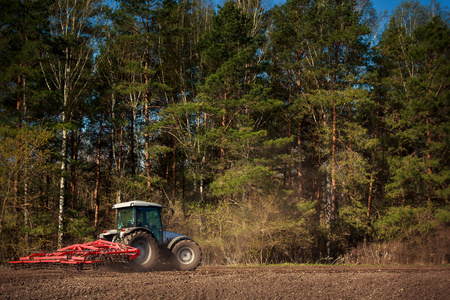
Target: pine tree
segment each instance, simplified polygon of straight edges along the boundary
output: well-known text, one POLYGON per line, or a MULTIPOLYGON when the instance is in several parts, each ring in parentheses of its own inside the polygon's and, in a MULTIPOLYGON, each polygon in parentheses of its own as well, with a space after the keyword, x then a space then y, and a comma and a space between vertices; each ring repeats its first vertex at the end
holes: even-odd
MULTIPOLYGON (((205 36, 204 43, 203 57, 204 71, 207 75, 199 96, 199 104, 203 113, 199 135, 200 140, 207 156, 202 158, 202 164, 210 169, 211 174, 215 174, 212 185, 215 195, 231 195, 229 181, 225 179, 231 176, 243 187, 247 186, 247 190, 239 190, 239 195, 244 198, 252 190, 258 189, 253 185, 261 185, 261 180, 243 183, 246 179, 245 175, 254 172, 257 168, 262 172, 255 159, 258 157, 257 150, 266 136, 266 132, 256 120, 277 104, 269 98, 262 74, 263 66, 258 53, 264 42, 262 35, 252 32, 253 26, 252 16, 244 12, 233 2, 227 1, 213 18, 211 29, 205 36)), ((265 174, 269 174, 268 168, 264 166, 265 174)))
POLYGON ((0 105, 2 105, 2 119, 4 124, 9 124, 12 126, 19 127, 29 119, 34 118, 40 119, 49 112, 43 112, 43 108, 49 109, 52 106, 45 106, 46 102, 51 102, 51 96, 44 101, 43 100, 42 76, 39 71, 39 60, 47 39, 48 11, 46 7, 46 3, 37 3, 33 1, 4 1, 0 4, 1 14, 1 35, 0 62, 2 69, 0 79, 3 84, 0 86, 3 100, 0 105))
POLYGON ((419 205, 448 198, 446 183, 448 179, 446 170, 448 151, 445 141, 447 135, 444 128, 448 125, 447 115, 448 99, 447 91, 448 71, 448 63, 444 60, 448 53, 448 25, 438 16, 430 20, 425 8, 414 2, 405 2, 398 8, 389 25, 381 42, 381 52, 384 56, 387 72, 385 81, 389 89, 387 106, 385 107, 387 124, 390 130, 390 155, 389 160, 391 171, 391 180, 387 187, 388 197, 400 204, 408 204, 419 205), (417 11, 422 12, 418 16, 417 11))
MULTIPOLYGON (((19 251, 25 251, 28 246, 34 244, 35 240, 33 236, 29 234, 43 199, 48 199, 52 197, 51 192, 44 196, 40 195, 40 189, 50 189, 49 184, 44 184, 42 178, 49 175, 45 160, 49 158, 51 149, 43 147, 48 143, 53 134, 45 129, 55 116, 51 109, 54 104, 54 94, 46 92, 39 66, 39 62, 48 38, 48 1, 37 2, 33 1, 2 1, 0 5, 0 66, 2 70, 0 77, 0 114, 1 132, 0 136, 2 152, 1 173, 3 185, 1 190, 3 201, 0 236, 3 241, 2 252, 6 254, 10 251, 4 248, 18 242, 19 251), (12 236, 10 229, 16 232, 12 236)), ((54 216, 43 217, 43 222, 50 222, 54 216)))
MULTIPOLYGON (((320 183, 318 175, 309 180, 316 190, 315 199, 320 199, 321 189, 325 187, 322 199, 328 223, 333 223, 337 216, 339 198, 344 199, 348 196, 346 190, 352 185, 342 176, 344 167, 350 167, 349 161, 357 159, 357 165, 365 165, 357 140, 365 137, 365 131, 358 122, 356 113, 363 103, 366 94, 355 87, 361 78, 361 72, 366 64, 368 46, 365 37, 370 31, 361 21, 362 12, 357 12, 355 1, 289 1, 277 10, 274 18, 273 49, 274 80, 278 87, 277 91, 286 98, 286 107, 287 133, 297 135, 296 155, 306 153, 303 149, 307 147, 310 153, 314 153, 316 173, 319 168, 325 169, 327 174, 320 183), (347 188, 338 191, 337 185, 347 188)), ((355 177, 365 177, 365 166, 361 170, 353 169, 349 171, 354 173, 355 177)), ((302 179, 301 163, 298 163, 297 180, 302 179)), ((307 160, 302 157, 297 157, 298 162, 307 160)), ((304 184, 305 178, 297 184, 304 184)), ((352 187, 354 192, 358 187, 352 187)), ((361 200, 362 194, 357 199, 361 200)))

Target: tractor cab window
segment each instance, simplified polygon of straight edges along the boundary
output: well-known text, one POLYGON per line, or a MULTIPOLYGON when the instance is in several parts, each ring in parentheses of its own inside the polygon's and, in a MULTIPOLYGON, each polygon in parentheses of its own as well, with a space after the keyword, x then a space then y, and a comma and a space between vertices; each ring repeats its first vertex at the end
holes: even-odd
POLYGON ((128 208, 124 208, 118 209, 117 216, 117 229, 127 228, 132 227, 134 227, 135 222, 134 221, 134 215, 133 208, 131 207, 126 207, 128 208))
POLYGON ((137 226, 140 227, 145 227, 151 230, 154 235, 159 241, 161 228, 162 227, 161 223, 160 212, 158 208, 152 207, 139 207, 136 214, 137 220, 137 226))
POLYGON ((161 222, 159 213, 159 209, 152 207, 139 207, 137 210, 137 226, 139 227, 156 228, 161 228, 161 222))

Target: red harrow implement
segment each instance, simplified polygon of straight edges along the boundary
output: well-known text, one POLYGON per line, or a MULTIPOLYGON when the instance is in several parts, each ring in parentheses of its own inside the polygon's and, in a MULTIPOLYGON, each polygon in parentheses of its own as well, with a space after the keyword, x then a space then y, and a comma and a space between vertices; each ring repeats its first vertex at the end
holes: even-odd
POLYGON ((28 268, 26 267, 69 266, 75 266, 78 270, 82 270, 86 267, 90 267, 95 270, 101 265, 111 263, 125 263, 130 261, 139 256, 140 250, 132 247, 117 243, 104 240, 97 240, 97 241, 81 244, 72 245, 58 250, 52 253, 47 253, 43 252, 30 255, 26 257, 22 257, 17 261, 10 261, 9 263, 13 264, 17 267, 28 268))

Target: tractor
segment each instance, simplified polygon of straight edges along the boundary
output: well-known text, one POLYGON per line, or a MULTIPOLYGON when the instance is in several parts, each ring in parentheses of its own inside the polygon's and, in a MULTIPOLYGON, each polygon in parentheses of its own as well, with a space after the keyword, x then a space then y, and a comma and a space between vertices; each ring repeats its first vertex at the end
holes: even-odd
POLYGON ((198 267, 202 259, 202 251, 198 244, 186 236, 165 230, 161 220, 162 205, 141 201, 131 201, 114 205, 113 209, 117 210, 116 229, 105 230, 96 241, 82 244, 76 244, 68 246, 51 253, 40 252, 23 257, 16 261, 9 261, 16 267, 22 268, 41 267, 70 267, 75 266, 79 271, 89 267, 95 270, 102 265, 110 265, 122 267, 127 266, 136 271, 147 271, 168 265, 172 268, 183 271, 194 270, 198 267))
POLYGON ((184 271, 196 269, 201 262, 202 256, 202 251, 198 244, 186 236, 174 232, 166 231, 161 219, 162 206, 158 204, 141 201, 131 201, 129 202, 114 204, 113 209, 117 210, 116 229, 106 230, 98 236, 101 239, 118 243, 139 249, 139 256, 130 261, 130 267, 137 271, 147 271, 153 269, 159 262, 164 263, 169 262, 173 268, 184 271))

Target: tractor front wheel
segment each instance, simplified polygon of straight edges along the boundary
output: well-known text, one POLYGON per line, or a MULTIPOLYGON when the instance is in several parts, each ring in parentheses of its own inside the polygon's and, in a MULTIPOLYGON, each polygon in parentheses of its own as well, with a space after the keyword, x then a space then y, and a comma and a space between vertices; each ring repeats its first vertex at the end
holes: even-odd
POLYGON ((175 269, 183 271, 195 270, 201 262, 202 258, 202 252, 200 246, 192 240, 182 240, 175 245, 171 250, 172 254, 172 264, 175 269))
POLYGON ((158 248, 157 243, 154 237, 150 234, 144 231, 135 231, 125 236, 122 241, 123 244, 136 248, 140 250, 139 256, 134 259, 130 262, 130 267, 137 271, 143 272, 151 270, 154 266, 157 261, 158 257, 158 248))

